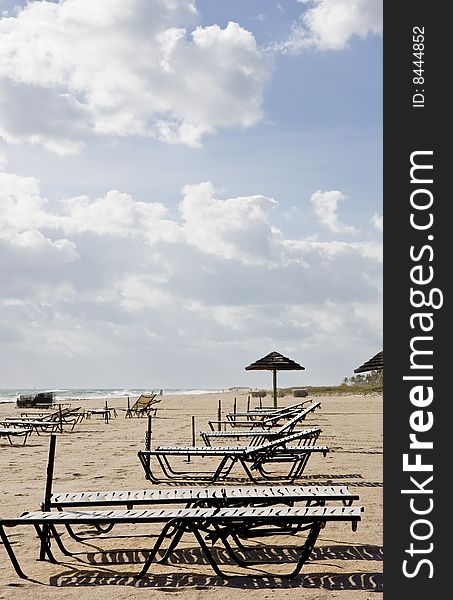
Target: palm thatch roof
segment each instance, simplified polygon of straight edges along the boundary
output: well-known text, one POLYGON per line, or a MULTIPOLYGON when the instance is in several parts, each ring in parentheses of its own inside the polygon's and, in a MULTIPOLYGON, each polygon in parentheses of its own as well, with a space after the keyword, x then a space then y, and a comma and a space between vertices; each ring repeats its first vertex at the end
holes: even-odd
POLYGON ((379 371, 383 370, 383 350, 374 356, 363 364, 354 370, 354 373, 360 373, 368 371, 379 371))
POLYGON ((299 364, 287 357, 286 357, 279 353, 274 351, 246 367, 245 370, 273 370, 271 371, 280 370, 304 370, 305 368, 299 364))

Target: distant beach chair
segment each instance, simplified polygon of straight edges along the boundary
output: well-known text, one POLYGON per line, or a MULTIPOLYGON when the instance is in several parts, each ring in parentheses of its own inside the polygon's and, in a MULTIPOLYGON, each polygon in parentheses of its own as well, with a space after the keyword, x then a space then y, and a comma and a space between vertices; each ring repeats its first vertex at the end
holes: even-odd
POLYGON ((274 416, 283 415, 297 411, 303 410, 304 405, 309 401, 304 401, 299 403, 284 407, 279 408, 269 407, 256 408, 252 410, 236 412, 230 412, 226 414, 226 417, 231 420, 234 420, 235 417, 254 418, 261 419, 274 416))
MULTIPOLYGON (((33 413, 21 413, 20 419, 25 420, 54 421, 59 421, 60 417, 64 422, 69 422, 72 424, 75 419, 78 424, 85 416, 85 412, 81 410, 81 407, 65 407, 51 413, 43 413, 39 414, 33 413)), ((7 418, 8 421, 12 419, 7 418)))
POLYGON ((208 423, 212 431, 218 430, 222 425, 232 427, 243 426, 247 426, 251 428, 258 427, 269 429, 273 427, 281 427, 280 422, 290 420, 297 416, 302 420, 317 408, 321 407, 321 402, 315 402, 306 407, 301 409, 300 405, 296 405, 270 413, 264 413, 261 411, 250 411, 242 413, 227 413, 227 420, 210 420, 208 423), (247 420, 237 420, 237 416, 246 416, 247 420))
POLYGON ((41 433, 54 433, 58 431, 63 432, 63 427, 67 425, 71 426, 72 431, 76 424, 83 418, 83 414, 79 408, 66 408, 38 418, 35 416, 27 416, 27 412, 20 418, 12 418, 8 417, 0 423, 6 427, 22 429, 32 428, 38 435, 41 433))
POLYGON ((33 429, 31 428, 25 428, 19 429, 11 427, 0 427, 0 437, 6 437, 11 445, 14 445, 12 441, 12 437, 23 437, 23 446, 26 443, 28 436, 32 433, 33 429))
POLYGON ((324 446, 290 446, 289 442, 300 442, 306 432, 289 435, 259 446, 222 447, 200 446, 191 447, 173 446, 159 446, 152 450, 139 451, 138 456, 144 469, 146 478, 155 483, 161 483, 165 481, 203 481, 213 483, 220 479, 225 479, 237 463, 241 466, 249 479, 254 483, 260 483, 253 471, 259 474, 263 480, 293 483, 303 471, 312 453, 322 453, 325 457, 330 448, 324 446), (216 467, 211 472, 177 471, 169 464, 169 457, 215 457, 220 459, 216 467), (269 464, 276 465, 282 465, 289 462, 290 467, 286 474, 274 474, 267 470, 269 464), (164 479, 159 478, 153 471, 151 467, 151 457, 156 457, 163 475, 164 479))
MULTIPOLYGON (((117 524, 131 524, 160 525, 160 533, 141 570, 136 577, 144 576, 155 559, 159 550, 170 535, 170 543, 159 562, 164 562, 176 549, 185 532, 192 533, 209 563, 217 575, 224 579, 229 577, 219 567, 216 558, 207 545, 205 537, 214 543, 220 541, 227 553, 239 567, 246 567, 257 563, 250 560, 247 555, 247 548, 238 540, 282 533, 306 531, 305 543, 300 542, 297 555, 284 553, 284 562, 294 557, 295 567, 287 574, 278 576, 292 578, 298 574, 310 555, 321 529, 327 522, 334 521, 350 522, 354 531, 361 518, 363 507, 357 506, 330 506, 272 507, 180 508, 125 510, 64 511, 58 512, 44 511, 26 512, 15 518, 0 518, 0 538, 18 576, 27 579, 18 561, 11 543, 6 533, 7 528, 27 525, 34 527, 39 537, 44 556, 57 563, 50 546, 50 539, 54 539, 61 552, 69 556, 56 526, 93 525, 100 529, 107 524, 108 529, 117 524), (240 555, 230 541, 234 542, 240 550, 240 555)), ((272 557, 258 564, 275 563, 276 556, 272 551, 272 557)), ((268 577, 269 573, 261 572, 261 576, 268 577)))
POLYGON ((85 411, 85 415, 87 419, 91 419, 93 415, 96 416, 96 415, 103 419, 106 424, 113 418, 117 418, 117 412, 115 408, 106 406, 105 408, 99 408, 89 409, 85 411))
MULTIPOLYGON (((14 428, 19 430, 24 429, 32 429, 39 435, 42 433, 55 433, 62 430, 62 424, 57 421, 29 420, 11 419, 0 422, 0 426, 8 427, 14 428)), ((72 424, 72 429, 74 428, 75 420, 72 424)))
POLYGON ((154 408, 153 405, 158 403, 161 401, 161 397, 157 398, 155 393, 149 394, 143 394, 139 396, 139 397, 132 406, 126 409, 125 418, 142 417, 151 414, 156 414, 157 408, 154 408))

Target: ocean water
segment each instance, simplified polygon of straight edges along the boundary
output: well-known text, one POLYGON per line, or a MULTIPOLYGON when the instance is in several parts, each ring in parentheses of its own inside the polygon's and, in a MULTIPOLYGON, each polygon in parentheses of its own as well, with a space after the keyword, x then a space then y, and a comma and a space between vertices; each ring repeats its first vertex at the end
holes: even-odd
MULTIPOLYGON (((160 390, 123 388, 123 389, 96 388, 84 389, 0 389, 0 403, 9 402, 15 402, 20 395, 33 395, 39 392, 50 391, 55 392, 55 399, 56 403, 71 400, 93 399, 102 400, 129 397, 137 397, 141 394, 156 392, 159 394, 160 390)), ((220 393, 226 390, 221 389, 190 389, 162 389, 163 394, 174 394, 178 395, 220 393)))

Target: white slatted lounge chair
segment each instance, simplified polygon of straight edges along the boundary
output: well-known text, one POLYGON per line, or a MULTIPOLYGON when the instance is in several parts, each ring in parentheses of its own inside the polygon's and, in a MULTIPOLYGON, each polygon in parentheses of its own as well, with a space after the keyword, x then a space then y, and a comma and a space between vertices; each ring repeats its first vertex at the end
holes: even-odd
POLYGON ((232 427, 245 426, 252 428, 256 427, 269 428, 281 426, 280 421, 286 422, 299 414, 299 420, 305 419, 307 415, 314 411, 316 408, 320 408, 321 404, 320 402, 315 402, 301 410, 299 409, 294 411, 280 412, 274 415, 266 415, 261 418, 257 418, 252 420, 248 420, 242 421, 229 419, 220 421, 209 421, 208 423, 212 431, 218 430, 218 426, 224 425, 232 427))
MULTIPOLYGON (((206 445, 210 445, 210 438, 221 439, 235 439, 246 438, 249 445, 254 445, 282 437, 293 432, 295 427, 300 421, 304 419, 306 415, 302 411, 276 429, 268 429, 256 427, 250 430, 239 430, 235 429, 230 431, 206 431, 200 432, 201 437, 206 445)), ((313 428, 309 430, 305 430, 307 437, 317 439, 321 431, 319 428, 313 428)))
MULTIPOLYGON (((291 506, 302 503, 308 506, 317 505, 324 505, 328 502, 339 501, 345 506, 349 506, 360 497, 350 492, 347 486, 323 486, 317 485, 301 486, 277 485, 273 486, 204 487, 190 488, 183 487, 160 489, 74 492, 59 492, 51 495, 48 505, 48 509, 66 510, 83 508, 116 507, 124 506, 131 511, 134 507, 159 505, 165 506, 178 504, 185 507, 214 507, 243 506, 269 506, 277 504, 291 506)), ((68 534, 76 540, 84 539, 79 535, 75 533, 71 526, 67 526, 68 534)), ((97 533, 108 533, 107 529, 98 529, 97 533)))
MULTIPOLYGON (((81 410, 81 407, 71 408, 73 407, 65 407, 48 414, 41 414, 21 413, 20 419, 14 417, 12 418, 6 418, 6 421, 13 424, 18 424, 18 426, 23 426, 22 422, 49 423, 58 423, 60 431, 63 431, 63 425, 71 425, 73 430, 76 424, 82 421, 85 415, 85 412, 81 410)), ((40 428, 35 425, 36 430, 53 432, 55 430, 50 426, 44 426, 40 428)))
POLYGON ((113 418, 117 418, 117 410, 113 407, 105 407, 103 408, 99 408, 89 409, 86 411, 86 415, 87 419, 91 419, 93 415, 98 416, 102 419, 107 423, 113 418))
POLYGON ((11 445, 13 445, 12 438, 15 437, 23 437, 23 445, 25 445, 29 435, 34 431, 30 428, 26 428, 20 429, 9 427, 0 427, 0 437, 6 437, 11 445))
POLYGON ((257 446, 265 444, 270 441, 276 440, 287 435, 294 433, 300 434, 299 445, 307 446, 314 445, 321 432, 321 428, 313 428, 309 429, 291 429, 291 431, 281 433, 280 430, 264 430, 256 429, 249 431, 242 430, 232 431, 220 431, 199 432, 206 446, 210 446, 212 440, 218 442, 226 440, 231 443, 237 440, 239 442, 241 441, 248 446, 257 446))
POLYGON ((9 420, 0 422, 0 426, 11 428, 19 430, 24 429, 31 429, 39 435, 42 433, 53 433, 58 432, 59 428, 59 423, 54 421, 28 420, 14 419, 9 420))
POLYGON ((214 484, 218 479, 225 479, 229 474, 236 463, 242 467, 250 481, 258 484, 260 477, 269 481, 274 480, 292 482, 303 472, 310 456, 314 453, 321 453, 325 456, 329 450, 326 446, 292 446, 287 444, 299 442, 303 434, 295 433, 259 446, 225 446, 221 447, 201 446, 192 447, 172 446, 159 446, 152 450, 139 451, 138 456, 144 469, 146 478, 155 483, 172 480, 177 481, 207 481, 214 484), (170 465, 169 457, 188 457, 215 457, 219 459, 216 467, 212 472, 177 471, 170 465), (290 465, 286 475, 275 475, 267 470, 268 465, 283 465, 286 463, 290 465), (153 471, 151 467, 151 457, 156 457, 163 475, 164 479, 159 478, 153 471))
POLYGON ((193 488, 187 487, 157 488, 134 490, 63 492, 56 492, 51 495, 49 506, 61 510, 66 510, 72 508, 91 508, 104 506, 111 507, 125 506, 128 510, 138 506, 180 504, 186 507, 193 506, 231 506, 237 504, 243 505, 284 503, 291 502, 304 502, 310 504, 319 504, 323 505, 327 502, 340 501, 346 506, 350 506, 360 496, 351 492, 347 485, 309 485, 303 486, 276 485, 270 486, 199 487, 193 488))
MULTIPOLYGON (((305 486, 275 485, 271 486, 204 487, 190 488, 183 487, 160 489, 101 491, 69 492, 60 492, 52 494, 48 505, 49 509, 67 510, 73 508, 117 507, 124 506, 129 509, 139 506, 166 505, 179 504, 185 507, 208 507, 215 506, 222 507, 238 505, 243 506, 283 504, 305 503, 307 505, 323 505, 331 501, 340 501, 346 506, 351 506, 353 501, 359 499, 358 495, 350 492, 347 486, 325 486, 315 485, 305 486)), ((69 528, 69 532, 72 537, 79 538, 69 528)))
POLYGON ((0 425, 7 427, 22 429, 32 428, 39 436, 42 433, 54 433, 63 430, 63 426, 70 425, 72 430, 77 422, 77 419, 65 419, 61 421, 53 420, 46 420, 18 419, 8 418, 7 420, 0 422, 0 425))
MULTIPOLYGON (((66 406, 61 408, 61 410, 57 410, 51 413, 30 413, 26 412, 20 414, 20 419, 27 420, 55 421, 55 420, 71 418, 72 419, 77 418, 79 421, 83 419, 84 413, 81 409, 81 407, 74 407, 66 406)), ((7 420, 15 419, 16 417, 12 418, 7 418, 7 420)))
POLYGON ((252 535, 265 535, 271 530, 274 536, 292 526, 298 531, 306 529, 307 535, 304 543, 300 545, 300 551, 292 571, 284 576, 291 578, 297 575, 308 558, 315 544, 320 530, 329 521, 341 521, 351 523, 354 530, 361 519, 362 507, 342 506, 327 506, 245 508, 239 507, 215 508, 155 509, 91 511, 27 512, 16 518, 8 518, 0 519, 0 538, 15 570, 19 577, 26 579, 27 577, 20 566, 11 543, 6 532, 9 527, 34 526, 46 556, 53 562, 57 562, 51 549, 48 536, 49 533, 64 554, 69 555, 56 528, 60 526, 93 525, 100 527, 106 524, 109 528, 117 524, 132 524, 155 525, 160 527, 160 533, 141 570, 137 577, 144 576, 155 559, 158 551, 171 534, 171 540, 162 560, 166 559, 175 550, 184 534, 188 532, 192 533, 215 573, 222 578, 227 578, 218 565, 214 555, 207 546, 204 537, 206 536, 214 542, 220 541, 237 565, 245 567, 255 563, 247 559, 242 547, 240 556, 229 541, 252 535))
POLYGON ((309 401, 305 401, 285 407, 277 408, 270 407, 266 408, 258 408, 248 411, 230 412, 226 414, 226 419, 233 420, 237 417, 252 418, 256 417, 258 418, 274 416, 280 415, 289 412, 302 410, 304 405, 309 401))

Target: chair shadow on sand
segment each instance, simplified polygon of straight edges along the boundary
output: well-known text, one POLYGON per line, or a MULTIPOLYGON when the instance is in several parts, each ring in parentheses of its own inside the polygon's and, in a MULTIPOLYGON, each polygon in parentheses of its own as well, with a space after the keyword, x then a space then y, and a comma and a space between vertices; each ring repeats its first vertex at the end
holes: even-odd
MULTIPOLYGON (((201 589, 220 586, 235 589, 275 589, 308 588, 337 591, 342 590, 363 590, 373 592, 383 592, 383 575, 379 572, 343 572, 301 573, 297 578, 290 580, 272 575, 235 575, 223 580, 216 576, 184 572, 152 575, 152 573, 140 579, 134 578, 135 572, 125 571, 121 573, 110 571, 108 566, 138 564, 143 562, 148 554, 146 550, 119 550, 112 552, 93 552, 86 554, 80 570, 71 569, 50 578, 49 585, 57 587, 97 586, 113 585, 160 589, 177 592, 184 588, 201 589)), ((318 547, 314 549, 306 569, 309 570, 309 564, 318 561, 343 560, 383 561, 382 547, 369 545, 355 546, 334 546, 318 547)), ((266 566, 273 563, 278 564, 293 562, 298 554, 297 549, 287 548, 283 555, 282 548, 258 547, 248 551, 248 556, 257 561, 264 560, 266 566)), ((174 551, 167 564, 183 567, 209 564, 198 548, 185 548, 174 551)), ((232 561, 223 549, 211 549, 219 564, 232 565, 232 561)))

